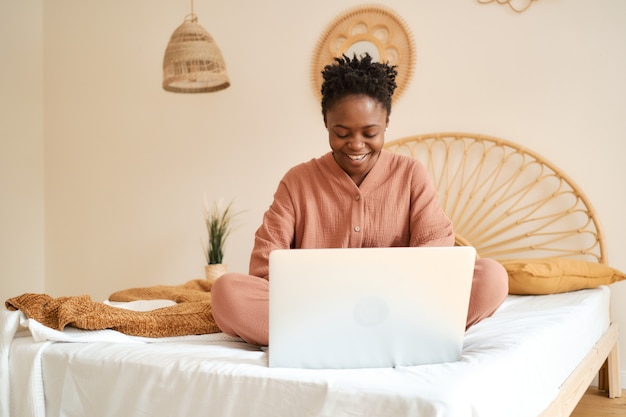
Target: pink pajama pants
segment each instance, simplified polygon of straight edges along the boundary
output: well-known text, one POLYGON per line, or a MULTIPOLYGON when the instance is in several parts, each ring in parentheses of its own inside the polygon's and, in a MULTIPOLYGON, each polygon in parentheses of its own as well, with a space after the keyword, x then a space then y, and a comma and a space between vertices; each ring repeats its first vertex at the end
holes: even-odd
MULTIPOLYGON (((247 342, 255 345, 264 346, 268 345, 269 301, 269 280, 241 273, 227 273, 218 279, 211 289, 212 297, 212 310, 215 321, 221 330, 227 334, 240 337, 247 342)), ((508 293, 508 276, 503 266, 494 260, 486 258, 476 259, 466 326, 468 328, 485 318, 491 316, 504 300, 508 293)))

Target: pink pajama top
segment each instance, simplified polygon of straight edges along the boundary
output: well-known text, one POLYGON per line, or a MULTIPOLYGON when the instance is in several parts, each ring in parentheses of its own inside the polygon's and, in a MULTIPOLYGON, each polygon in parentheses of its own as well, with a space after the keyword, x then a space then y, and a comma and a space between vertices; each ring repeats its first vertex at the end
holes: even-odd
POLYGON ((414 246, 452 246, 454 242, 453 226, 439 204, 434 186, 425 168, 421 163, 410 157, 382 150, 378 160, 359 187, 354 182, 335 161, 331 152, 320 157, 298 165, 289 170, 279 183, 273 202, 264 216, 263 223, 256 233, 249 269, 251 275, 267 278, 269 270, 268 261, 269 254, 273 249, 298 248, 391 247, 414 246))

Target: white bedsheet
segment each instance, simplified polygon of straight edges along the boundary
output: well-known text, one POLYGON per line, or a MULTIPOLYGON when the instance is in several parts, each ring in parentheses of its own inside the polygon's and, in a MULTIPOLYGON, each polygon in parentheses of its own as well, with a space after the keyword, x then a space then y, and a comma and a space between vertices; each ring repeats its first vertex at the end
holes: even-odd
POLYGON ((2 417, 8 400, 5 388, 7 361, 11 363, 11 392, 15 395, 15 387, 30 387, 12 401, 13 417, 44 417, 40 408, 19 406, 43 401, 35 385, 28 383, 39 376, 45 397, 45 417, 192 416, 314 416, 345 417, 364 416, 483 417, 526 417, 538 415, 556 395, 561 384, 609 326, 609 288, 601 288, 547 296, 510 296, 494 316, 474 326, 467 332, 461 362, 390 369, 318 370, 270 369, 267 365, 267 354, 262 350, 220 334, 205 339, 201 336, 155 343, 121 341, 92 341, 84 343, 35 342, 31 336, 13 338, 9 345, 5 332, 15 325, 15 312, 3 312, 3 332, 0 347, 2 417), (36 369, 40 360, 40 372, 36 369))

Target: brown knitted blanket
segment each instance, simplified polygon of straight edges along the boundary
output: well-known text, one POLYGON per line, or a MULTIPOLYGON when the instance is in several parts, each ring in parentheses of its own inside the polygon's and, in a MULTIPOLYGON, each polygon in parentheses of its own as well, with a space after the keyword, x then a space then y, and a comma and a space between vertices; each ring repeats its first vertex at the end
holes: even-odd
POLYGON ((213 318, 211 310, 211 285, 207 280, 197 279, 178 286, 158 286, 142 288, 134 288, 116 292, 109 297, 109 301, 128 301, 158 299, 166 299, 176 301, 176 305, 149 311, 134 311, 115 307, 99 302, 94 302, 88 295, 53 298, 49 295, 28 293, 6 300, 5 305, 8 310, 21 310, 26 316, 35 320, 48 327, 61 331, 67 326, 90 330, 112 329, 129 335, 148 337, 163 337, 215 333, 220 332, 213 318))

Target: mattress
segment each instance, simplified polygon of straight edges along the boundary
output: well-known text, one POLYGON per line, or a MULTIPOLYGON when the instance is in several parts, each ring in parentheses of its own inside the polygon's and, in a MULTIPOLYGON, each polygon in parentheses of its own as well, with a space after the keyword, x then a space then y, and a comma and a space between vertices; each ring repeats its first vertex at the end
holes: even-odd
POLYGON ((312 416, 345 417, 352 416, 497 417, 521 417, 536 416, 547 407, 557 394, 561 385, 609 326, 609 288, 601 287, 571 293, 537 296, 509 296, 495 314, 469 329, 465 337, 462 358, 459 362, 411 367, 349 370, 317 370, 268 368, 267 352, 222 334, 153 340, 135 338, 106 331, 95 333, 70 329, 47 336, 35 323, 21 322, 34 330, 8 335, 20 312, 3 311, 3 340, 0 344, 3 374, 9 364, 10 376, 0 380, 2 404, 10 403, 11 416, 56 417, 193 416, 312 416))

